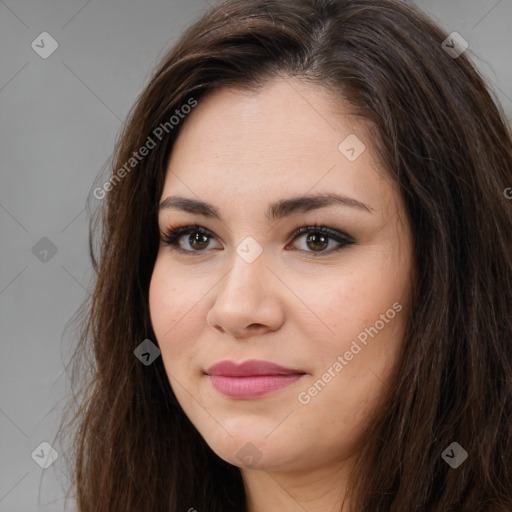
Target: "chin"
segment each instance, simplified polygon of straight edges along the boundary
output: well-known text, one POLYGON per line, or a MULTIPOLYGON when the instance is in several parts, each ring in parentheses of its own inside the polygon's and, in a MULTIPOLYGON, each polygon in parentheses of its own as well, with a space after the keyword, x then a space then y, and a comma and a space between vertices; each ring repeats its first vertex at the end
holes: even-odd
POLYGON ((294 462, 300 455, 291 453, 294 447, 287 447, 283 440, 277 437, 274 439, 264 439, 264 436, 252 436, 247 431, 245 435, 229 437, 227 434, 219 443, 214 440, 204 438, 209 446, 220 458, 229 463, 242 469, 267 470, 274 470, 283 469, 294 462))

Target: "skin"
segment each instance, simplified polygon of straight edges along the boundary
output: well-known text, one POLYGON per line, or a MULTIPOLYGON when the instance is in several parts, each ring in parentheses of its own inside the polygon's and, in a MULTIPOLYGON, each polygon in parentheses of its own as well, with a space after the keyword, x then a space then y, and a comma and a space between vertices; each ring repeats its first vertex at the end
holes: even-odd
POLYGON ((361 433, 379 403, 398 357, 408 315, 412 270, 411 233, 396 183, 388 177, 374 155, 372 143, 360 121, 348 115, 339 98, 336 104, 324 89, 296 79, 280 77, 254 92, 225 87, 203 98, 185 121, 170 158, 161 200, 176 194, 210 203, 220 210, 222 220, 168 208, 159 210, 159 226, 162 232, 173 225, 202 225, 214 234, 201 245, 195 244, 188 233, 181 237, 181 247, 192 252, 183 255, 161 243, 150 284, 150 316, 170 383, 183 410, 216 455, 241 468, 249 512, 341 510, 348 476, 360 449, 361 433), (204 371, 215 362, 228 359, 240 362, 257 358, 307 372, 298 382, 256 399, 230 398, 215 390, 204 371), (298 213, 273 222, 263 215, 270 202, 299 195, 324 192, 342 194, 367 204, 372 211, 339 205, 298 213), (295 228, 316 224, 348 233, 356 242, 335 253, 331 250, 340 245, 331 237, 326 248, 317 239, 307 243, 308 232, 292 239, 295 228), (403 308, 375 334, 349 362, 344 356, 361 332, 374 325, 397 301, 403 308), (367 148, 355 161, 349 161, 337 147, 349 134, 356 134, 367 148), (248 235, 254 238, 264 251, 249 264, 235 250, 248 235), (307 404, 298 400, 299 393, 307 391, 331 368, 330 380, 307 404), (236 454, 243 446, 254 458, 249 464, 236 454), (331 370, 341 354, 347 364, 339 371, 331 370))

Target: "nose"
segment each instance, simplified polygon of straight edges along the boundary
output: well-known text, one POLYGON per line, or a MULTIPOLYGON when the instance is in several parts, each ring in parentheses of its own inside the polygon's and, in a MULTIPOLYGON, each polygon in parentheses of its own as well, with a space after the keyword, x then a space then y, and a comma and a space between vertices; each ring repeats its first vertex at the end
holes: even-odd
POLYGON ((265 259, 261 255, 250 264, 235 253, 233 267, 214 289, 216 294, 214 303, 207 315, 207 322, 209 326, 223 334, 238 338, 244 338, 279 329, 284 321, 284 313, 283 302, 280 294, 283 293, 282 284, 267 267, 265 259))

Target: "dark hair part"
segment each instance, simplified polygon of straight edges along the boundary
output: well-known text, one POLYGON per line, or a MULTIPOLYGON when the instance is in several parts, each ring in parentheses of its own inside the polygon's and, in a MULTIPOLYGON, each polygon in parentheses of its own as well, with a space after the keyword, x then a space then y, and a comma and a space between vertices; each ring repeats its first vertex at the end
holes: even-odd
MULTIPOLYGON (((512 236, 512 201, 505 199, 504 190, 512 185, 512 145, 510 124, 465 53, 455 60, 440 47, 447 34, 418 9, 396 0, 229 0, 210 11, 189 29, 163 59, 134 107, 118 141, 111 171, 114 177, 155 130, 187 102, 227 85, 254 89, 279 76, 303 79, 350 103, 353 112, 369 125, 372 144, 389 174, 399 185, 413 233, 415 271, 411 316, 399 361, 384 401, 365 432, 365 441, 350 487, 356 512, 480 512, 512 510, 512 236), (467 460, 455 471, 440 456, 455 440, 469 453, 467 460)), ((245 497, 240 470, 214 454, 177 404, 160 357, 147 367, 134 356, 134 349, 145 339, 155 340, 148 309, 148 289, 159 244, 157 213, 169 156, 182 122, 106 194, 100 214, 90 226, 90 250, 96 277, 92 298, 83 307, 79 345, 74 355, 75 372, 83 366, 87 350, 92 350, 91 372, 75 414, 67 428, 78 422, 73 447, 73 480, 79 512, 206 510, 210 512, 245 511, 245 497), (97 259, 92 236, 101 230, 97 259)))

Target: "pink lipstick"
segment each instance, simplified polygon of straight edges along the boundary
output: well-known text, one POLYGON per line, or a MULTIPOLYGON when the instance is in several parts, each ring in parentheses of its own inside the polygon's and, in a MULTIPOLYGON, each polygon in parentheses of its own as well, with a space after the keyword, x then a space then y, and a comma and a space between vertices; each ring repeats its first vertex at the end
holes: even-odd
POLYGON ((305 372, 295 369, 287 368, 267 361, 251 360, 240 364, 230 361, 222 361, 213 365, 205 371, 210 381, 216 390, 230 397, 244 399, 257 398, 287 386, 300 379, 305 372))

